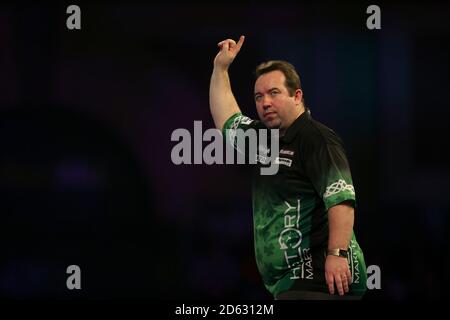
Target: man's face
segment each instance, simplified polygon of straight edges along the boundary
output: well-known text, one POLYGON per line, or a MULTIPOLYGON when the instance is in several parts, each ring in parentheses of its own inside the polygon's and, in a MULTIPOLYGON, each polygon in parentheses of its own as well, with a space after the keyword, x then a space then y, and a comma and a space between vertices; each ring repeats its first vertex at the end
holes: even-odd
POLYGON ((268 128, 273 129, 279 128, 282 131, 286 130, 299 115, 302 93, 300 89, 297 90, 294 96, 290 96, 288 90, 285 86, 285 76, 280 70, 275 70, 262 75, 256 80, 255 85, 254 95, 257 111, 260 119, 268 128))

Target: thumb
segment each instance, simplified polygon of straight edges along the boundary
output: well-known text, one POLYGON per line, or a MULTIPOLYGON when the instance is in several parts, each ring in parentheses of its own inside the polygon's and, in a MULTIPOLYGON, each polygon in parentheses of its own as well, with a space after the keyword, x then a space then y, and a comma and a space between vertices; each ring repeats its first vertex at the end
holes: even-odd
POLYGON ((227 41, 225 41, 222 46, 222 50, 220 51, 228 51, 229 49, 229 42, 227 41))

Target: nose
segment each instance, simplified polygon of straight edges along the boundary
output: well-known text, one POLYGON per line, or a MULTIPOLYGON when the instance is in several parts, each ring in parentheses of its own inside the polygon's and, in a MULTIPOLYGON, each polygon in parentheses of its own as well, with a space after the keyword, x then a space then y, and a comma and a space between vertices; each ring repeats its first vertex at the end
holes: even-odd
POLYGON ((265 95, 263 99, 263 109, 266 110, 270 107, 271 107, 271 103, 270 98, 265 95))

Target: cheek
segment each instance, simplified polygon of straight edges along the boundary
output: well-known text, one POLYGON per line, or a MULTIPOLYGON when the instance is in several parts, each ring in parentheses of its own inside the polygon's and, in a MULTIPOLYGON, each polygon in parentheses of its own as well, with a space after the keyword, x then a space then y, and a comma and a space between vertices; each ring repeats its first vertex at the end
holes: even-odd
POLYGON ((281 114, 283 111, 283 102, 278 100, 274 100, 272 104, 272 109, 278 113, 279 114, 281 114))
POLYGON ((291 101, 290 101, 286 99, 281 98, 274 100, 273 108, 279 113, 277 114, 284 115, 291 107, 291 101))
POLYGON ((262 114, 263 112, 263 108, 261 104, 256 104, 256 107, 258 114, 262 114))

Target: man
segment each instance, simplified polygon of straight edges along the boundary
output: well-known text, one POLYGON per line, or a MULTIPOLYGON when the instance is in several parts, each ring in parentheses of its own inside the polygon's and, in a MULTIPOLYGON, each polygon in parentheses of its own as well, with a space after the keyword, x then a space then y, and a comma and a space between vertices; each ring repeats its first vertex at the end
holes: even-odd
POLYGON ((214 60, 214 66, 210 86, 210 108, 216 127, 221 130, 226 138, 236 136, 227 134, 231 131, 266 128, 279 130, 279 171, 274 175, 262 175, 256 169, 253 180, 253 215, 256 261, 266 288, 278 299, 359 299, 365 294, 367 274, 363 255, 353 232, 355 197, 350 170, 341 139, 329 128, 311 118, 309 109, 305 108, 299 76, 292 65, 283 61, 270 61, 257 66, 254 94, 257 111, 260 121, 252 120, 242 115, 239 107, 233 95, 227 70, 244 43, 244 35, 236 42, 228 38, 218 44, 220 50, 214 60))

